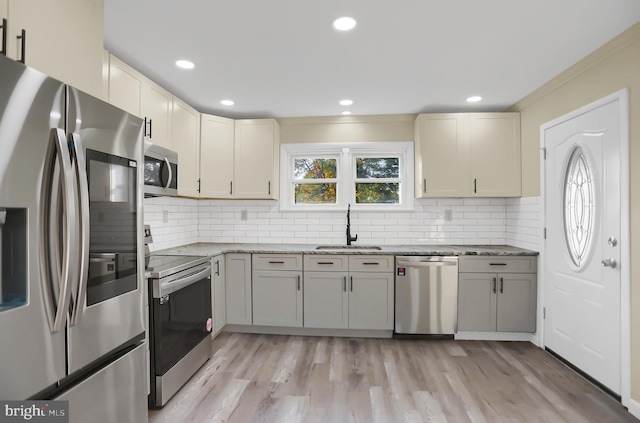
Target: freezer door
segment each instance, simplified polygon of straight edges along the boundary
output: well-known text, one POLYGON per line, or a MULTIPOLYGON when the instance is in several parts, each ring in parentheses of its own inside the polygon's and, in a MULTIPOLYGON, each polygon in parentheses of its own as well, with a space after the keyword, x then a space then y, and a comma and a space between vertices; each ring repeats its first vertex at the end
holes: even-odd
POLYGON ((79 215, 83 222, 82 262, 86 265, 80 273, 79 281, 75 286, 68 335, 69 353, 69 374, 75 372, 144 332, 144 302, 142 286, 144 281, 142 192, 139 188, 143 161, 142 120, 74 88, 68 88, 68 135, 72 141, 77 164, 85 170, 83 183, 81 174, 78 180, 78 189, 80 193, 79 215))
POLYGON ((65 140, 55 139, 62 131, 52 131, 52 128, 64 128, 64 86, 59 82, 0 55, 0 313, 0 400, 20 400, 28 398, 49 387, 65 375, 65 299, 61 297, 63 258, 70 259, 70 255, 64 252, 65 234, 71 234, 62 222, 67 218, 60 212, 61 202, 74 201, 70 191, 62 192, 61 184, 64 177, 60 167, 64 157, 68 171, 68 156, 53 155, 65 140), (57 205, 53 208, 42 207, 43 193, 56 193, 51 197, 57 205), (52 178, 44 178, 45 168, 53 170, 52 178), (50 266, 42 265, 43 255, 48 255, 50 266), (57 313, 58 331, 52 332, 57 313), (45 243, 44 233, 51 235, 50 242, 45 243), (45 164, 47 155, 51 160, 45 164))
POLYGON ((144 423, 148 421, 148 416, 146 380, 146 346, 142 344, 129 353, 122 357, 62 395, 55 400, 69 400, 69 423, 144 423))

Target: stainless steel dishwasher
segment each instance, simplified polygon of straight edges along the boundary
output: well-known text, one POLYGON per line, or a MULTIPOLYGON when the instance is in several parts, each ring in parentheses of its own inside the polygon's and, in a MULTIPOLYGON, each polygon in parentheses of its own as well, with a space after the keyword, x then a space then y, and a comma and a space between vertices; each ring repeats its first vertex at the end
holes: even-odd
POLYGON ((395 311, 395 334, 447 335, 456 333, 457 328, 458 261, 458 257, 444 256, 396 256, 395 311))

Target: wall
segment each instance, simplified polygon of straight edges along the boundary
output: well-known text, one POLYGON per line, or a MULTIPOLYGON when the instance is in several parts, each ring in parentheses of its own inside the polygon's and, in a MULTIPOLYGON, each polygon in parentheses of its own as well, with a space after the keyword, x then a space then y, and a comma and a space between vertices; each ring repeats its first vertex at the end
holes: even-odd
POLYGON ((640 167, 634 164, 640 163, 640 23, 638 23, 513 106, 509 111, 519 111, 521 115, 523 179, 523 196, 540 196, 540 164, 539 155, 540 125, 605 96, 622 89, 628 86, 630 95, 630 215, 631 219, 630 226, 631 257, 636 258, 630 262, 631 272, 631 397, 636 403, 636 412, 640 413, 640 341, 640 264, 638 260, 640 247, 640 167))
POLYGON ((514 198, 506 199, 506 244, 539 252, 542 242, 542 221, 543 213, 541 197, 529 197, 525 198, 514 198))
POLYGON ((144 223, 150 225, 154 242, 150 247, 151 251, 155 251, 182 245, 194 243, 198 242, 198 216, 199 204, 198 200, 180 198, 164 197, 144 198, 144 223))

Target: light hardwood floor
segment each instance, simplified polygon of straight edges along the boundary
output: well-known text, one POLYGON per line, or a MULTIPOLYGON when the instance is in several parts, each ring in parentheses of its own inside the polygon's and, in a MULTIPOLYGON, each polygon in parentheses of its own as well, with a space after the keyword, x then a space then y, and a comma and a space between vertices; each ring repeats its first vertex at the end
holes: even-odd
POLYGON ((344 422, 565 422, 569 423, 590 422, 607 423, 638 422, 620 405, 547 353, 526 342, 492 342, 474 341, 371 339, 260 335, 224 333, 213 341, 214 355, 168 403, 163 409, 150 411, 150 423, 205 422, 305 422, 339 423, 344 422))

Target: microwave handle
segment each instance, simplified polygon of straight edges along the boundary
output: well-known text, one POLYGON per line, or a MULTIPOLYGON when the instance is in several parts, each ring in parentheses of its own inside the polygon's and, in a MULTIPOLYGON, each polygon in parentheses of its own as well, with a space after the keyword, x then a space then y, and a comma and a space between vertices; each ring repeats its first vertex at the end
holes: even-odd
POLYGON ((168 159, 165 157, 164 159, 168 168, 169 173, 169 177, 166 185, 165 188, 169 188, 171 184, 173 177, 171 165, 168 159))

